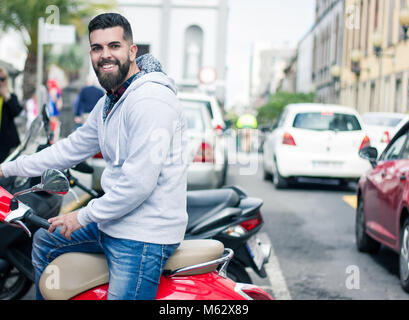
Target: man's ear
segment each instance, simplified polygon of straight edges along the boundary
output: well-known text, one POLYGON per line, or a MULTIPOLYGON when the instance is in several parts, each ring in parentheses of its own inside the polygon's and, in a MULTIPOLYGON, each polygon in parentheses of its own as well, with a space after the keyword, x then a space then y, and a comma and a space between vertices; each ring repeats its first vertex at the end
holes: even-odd
POLYGON ((133 61, 137 58, 136 57, 138 51, 138 47, 134 44, 133 43, 130 47, 130 60, 133 61))

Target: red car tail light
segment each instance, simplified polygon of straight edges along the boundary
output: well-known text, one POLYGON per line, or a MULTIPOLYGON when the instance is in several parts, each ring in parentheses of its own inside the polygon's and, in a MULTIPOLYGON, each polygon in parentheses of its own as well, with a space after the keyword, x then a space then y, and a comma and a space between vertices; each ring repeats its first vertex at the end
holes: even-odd
POLYGON ((95 159, 103 159, 103 156, 101 152, 98 153, 92 157, 95 159))
POLYGON ((294 139, 290 133, 286 132, 285 134, 284 132, 282 143, 283 144, 285 145, 296 146, 296 144, 294 140, 294 139))
POLYGON ((210 163, 214 163, 214 153, 213 148, 211 144, 206 142, 202 142, 194 158, 193 162, 210 163))
POLYGON ((244 221, 245 222, 240 223, 240 227, 241 225, 245 230, 249 231, 253 229, 259 225, 263 222, 263 219, 261 213, 258 214, 260 215, 256 218, 244 221))
POLYGON ((370 140, 368 136, 365 136, 363 139, 359 149, 360 150, 366 147, 370 146, 370 140))
POLYGON ((381 141, 381 143, 386 143, 387 145, 390 141, 390 136, 388 131, 385 131, 382 136, 381 141))

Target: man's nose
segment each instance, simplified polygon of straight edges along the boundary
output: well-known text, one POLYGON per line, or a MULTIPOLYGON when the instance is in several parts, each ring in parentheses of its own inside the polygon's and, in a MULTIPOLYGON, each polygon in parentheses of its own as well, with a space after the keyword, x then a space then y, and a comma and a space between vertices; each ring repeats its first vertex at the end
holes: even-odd
POLYGON ((101 57, 106 59, 112 57, 111 52, 111 51, 108 46, 104 47, 103 46, 101 57))

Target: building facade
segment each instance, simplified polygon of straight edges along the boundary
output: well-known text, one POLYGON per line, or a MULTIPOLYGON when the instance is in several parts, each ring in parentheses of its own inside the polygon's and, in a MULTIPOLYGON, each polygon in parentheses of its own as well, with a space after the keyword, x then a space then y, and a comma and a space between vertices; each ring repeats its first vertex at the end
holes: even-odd
POLYGON ((227 22, 228 10, 227 0, 206 0, 202 1, 188 0, 118 0, 119 10, 130 22, 134 33, 134 41, 138 46, 141 53, 151 53, 160 60, 166 73, 176 80, 179 88, 196 88, 201 86, 208 91, 215 92, 220 101, 224 102, 226 67, 227 22), (199 73, 205 69, 210 78, 216 76, 216 80, 204 86, 199 79, 199 73))
POLYGON ((285 77, 285 70, 287 66, 292 60, 295 54, 296 50, 288 46, 276 46, 269 42, 257 42, 253 44, 250 66, 250 104, 256 108, 268 102, 269 96, 275 93, 285 77))
POLYGON ((339 91, 338 82, 334 80, 331 71, 332 66, 342 63, 342 57, 343 22, 344 22, 343 14, 344 6, 344 1, 340 0, 316 0, 316 20, 311 32, 313 37, 312 60, 312 81, 316 94, 316 101, 324 103, 338 103, 339 99, 339 91))
POLYGON ((405 39, 403 29, 400 23, 399 16, 402 10, 408 7, 409 3, 407 0, 364 0, 360 1, 345 0, 345 18, 341 84, 341 102, 346 105, 353 106, 361 113, 371 111, 400 112, 406 113, 409 108, 408 92, 409 88, 409 42, 405 39))

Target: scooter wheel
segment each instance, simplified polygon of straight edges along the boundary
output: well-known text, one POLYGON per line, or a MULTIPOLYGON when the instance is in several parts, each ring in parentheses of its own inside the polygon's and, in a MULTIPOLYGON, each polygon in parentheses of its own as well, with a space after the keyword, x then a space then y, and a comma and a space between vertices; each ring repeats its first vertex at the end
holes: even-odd
POLYGON ((33 283, 26 276, 16 269, 9 270, 9 271, 0 273, 0 300, 17 300, 23 297, 30 289, 33 283))

